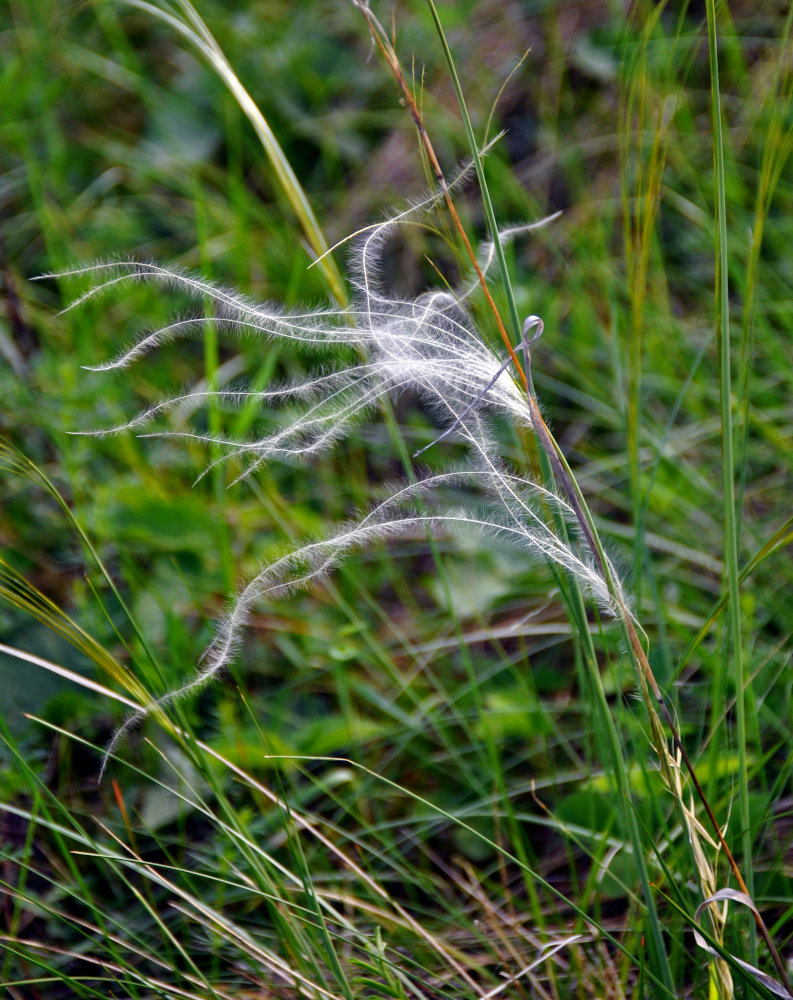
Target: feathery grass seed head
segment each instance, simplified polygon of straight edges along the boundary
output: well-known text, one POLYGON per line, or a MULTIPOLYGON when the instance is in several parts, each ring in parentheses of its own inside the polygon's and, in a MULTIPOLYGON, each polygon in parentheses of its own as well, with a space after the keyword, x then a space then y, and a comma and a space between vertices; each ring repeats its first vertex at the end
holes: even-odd
MULTIPOLYGON (((472 280, 458 290, 427 291, 413 299, 397 297, 384 287, 380 276, 383 246, 399 225, 432 208, 439 199, 434 194, 400 214, 367 229, 353 240, 350 267, 354 296, 349 309, 327 308, 290 312, 275 306, 258 304, 182 270, 148 262, 99 263, 81 270, 101 279, 68 308, 125 283, 147 281, 178 289, 212 312, 207 320, 231 334, 296 341, 319 350, 340 345, 355 348, 361 362, 255 393, 234 389, 188 393, 156 404, 119 427, 93 433, 138 432, 182 404, 218 401, 231 408, 255 401, 264 406, 292 406, 285 423, 261 438, 242 441, 186 430, 153 430, 142 436, 184 437, 221 447, 220 462, 232 457, 248 462, 241 479, 267 461, 304 459, 335 444, 384 397, 395 397, 408 389, 422 398, 446 428, 470 447, 467 466, 402 486, 358 520, 318 541, 311 541, 263 568, 241 591, 225 615, 193 678, 126 722, 109 748, 140 718, 208 684, 234 657, 242 629, 254 605, 308 584, 329 571, 346 553, 377 539, 467 529, 508 541, 573 573, 602 608, 613 612, 609 586, 584 545, 581 550, 550 528, 546 513, 550 506, 575 528, 577 512, 566 500, 502 465, 488 427, 488 413, 499 412, 514 423, 532 428, 532 416, 524 388, 480 335, 467 308, 467 300, 477 293, 478 283, 472 280), (448 485, 472 487, 472 502, 454 511, 445 508, 438 492, 448 485)), ((199 331, 202 318, 185 318, 149 333, 93 371, 124 369, 164 343, 199 331)), ((531 315, 524 324, 523 345, 528 370, 529 331, 543 332, 542 319, 531 315)), ((496 259, 491 242, 480 253, 479 265, 485 274, 496 259)), ((498 238, 505 242, 534 226, 505 229, 498 238)))

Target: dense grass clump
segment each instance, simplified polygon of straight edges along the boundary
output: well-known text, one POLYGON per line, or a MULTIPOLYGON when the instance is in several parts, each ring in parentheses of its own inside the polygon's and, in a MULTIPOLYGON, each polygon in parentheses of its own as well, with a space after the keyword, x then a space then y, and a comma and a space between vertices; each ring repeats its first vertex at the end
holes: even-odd
POLYGON ((590 5, 418 4, 394 11, 360 2, 191 7, 187 0, 100 2, 78 9, 10 2, 2 36, 3 275, 0 556, 3 907, 0 981, 11 998, 566 997, 790 996, 791 602, 789 252, 793 223, 790 17, 780 13, 640 4, 625 12, 590 5))

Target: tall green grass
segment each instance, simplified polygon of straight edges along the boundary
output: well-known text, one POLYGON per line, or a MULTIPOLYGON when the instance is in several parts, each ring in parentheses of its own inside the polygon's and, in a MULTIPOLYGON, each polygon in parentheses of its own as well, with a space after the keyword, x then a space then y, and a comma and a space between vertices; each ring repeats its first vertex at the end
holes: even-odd
MULTIPOLYGON (((366 23, 354 8, 335 8, 334 20, 252 8, 238 20, 185 4, 128 8, 99 4, 64 19, 60 8, 10 3, 2 94, 7 204, 16 221, 4 230, 4 269, 21 302, 3 332, 5 393, 2 514, 5 717, 3 984, 10 997, 581 996, 772 995, 741 959, 779 976, 744 907, 700 918, 703 934, 725 961, 713 964, 689 933, 704 897, 736 884, 665 733, 636 698, 629 637, 587 605, 573 580, 489 540, 418 539, 357 554, 318 586, 259 608, 229 680, 149 722, 121 746, 97 789, 99 758, 123 712, 168 692, 189 676, 234 581, 367 503, 375 484, 402 476, 408 455, 438 434, 409 397, 315 462, 265 467, 230 491, 219 471, 190 487, 210 456, 192 443, 66 437, 63 431, 116 424, 168 391, 247 379, 259 389, 313 368, 304 352, 225 341, 215 329, 201 347, 168 348, 116 383, 79 371, 171 315, 170 304, 146 288, 54 319, 55 307, 84 290, 80 279, 30 287, 19 278, 113 254, 151 254, 292 305, 327 293, 348 300, 330 255, 309 271, 304 239, 315 254, 424 185, 411 123, 386 65, 368 57, 366 23), (392 167, 414 190, 372 191, 392 167), (173 32, 213 53, 214 75, 173 32), (45 676, 61 678, 56 697, 35 688, 45 676)), ((547 334, 532 350, 531 380, 595 532, 624 573, 648 641, 650 667, 673 706, 678 733, 778 950, 787 955, 792 900, 785 874, 790 773, 789 424, 790 49, 788 20, 708 10, 708 19, 650 4, 590 20, 586 5, 529 12, 421 7, 396 16, 396 45, 410 93, 446 173, 461 154, 477 156, 493 101, 527 41, 534 47, 492 113, 510 131, 477 166, 478 186, 453 197, 468 238, 563 207, 563 217, 505 252, 491 293, 515 344, 525 314, 542 315, 547 334), (510 50, 496 66, 487 64, 496 38, 510 50)), ((408 230, 385 264, 408 295, 455 275, 465 258, 453 220, 438 216, 430 233, 408 230)), ((533 438, 503 425, 495 437, 517 470, 550 480, 559 470, 533 438)), ((215 406, 206 417, 209 431, 263 436, 274 418, 215 406)), ((460 450, 450 438, 423 457, 437 471, 460 450)), ((169 415, 174 430, 203 426, 185 409, 169 415)), ((478 325, 497 342, 491 310, 475 305, 478 325)))

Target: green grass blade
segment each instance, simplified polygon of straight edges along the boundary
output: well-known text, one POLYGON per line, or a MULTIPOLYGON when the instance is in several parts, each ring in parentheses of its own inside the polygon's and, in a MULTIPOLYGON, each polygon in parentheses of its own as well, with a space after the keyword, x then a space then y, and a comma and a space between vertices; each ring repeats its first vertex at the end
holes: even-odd
MULTIPOLYGON (((751 693, 746 690, 750 679, 745 675, 741 632, 740 589, 738 555, 738 529, 736 513, 734 445, 733 433, 729 285, 729 248, 727 230, 724 142, 719 77, 718 46, 715 0, 706 0, 713 131, 716 228, 716 319, 719 356, 719 391, 722 449, 722 472, 724 535, 724 558, 729 598, 728 616, 729 650, 735 698, 736 738, 738 749, 738 819, 746 882, 752 895, 754 882, 751 864, 752 850, 752 833, 750 823, 747 748, 746 706, 751 693)), ((756 963, 756 943, 752 952, 756 963)))
POLYGON ((266 154, 281 191, 287 199, 316 258, 320 258, 318 265, 332 296, 341 307, 348 305, 349 299, 344 281, 334 260, 327 252, 329 248, 306 194, 269 124, 233 69, 226 56, 193 6, 186 0, 177 0, 178 8, 174 10, 145 0, 123 0, 126 4, 149 14, 167 24, 193 45, 206 60, 231 93, 237 103, 250 122, 266 154), (179 16, 179 9, 184 14, 186 21, 179 16))

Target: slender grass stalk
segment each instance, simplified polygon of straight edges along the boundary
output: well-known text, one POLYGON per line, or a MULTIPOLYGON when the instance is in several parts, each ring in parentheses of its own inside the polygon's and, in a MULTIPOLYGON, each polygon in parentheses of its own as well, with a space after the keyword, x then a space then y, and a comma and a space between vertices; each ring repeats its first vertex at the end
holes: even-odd
MULTIPOLYGON (((729 248, 727 232, 724 145, 719 77, 718 46, 715 0, 706 0, 713 131, 716 228, 716 323, 719 354, 719 387, 722 453, 723 511, 724 523, 724 555, 728 601, 729 651, 735 695, 736 737, 738 753, 738 819, 741 847, 746 873, 746 893, 753 897, 754 878, 751 864, 753 839, 752 835, 749 802, 746 710, 748 678, 745 674, 742 641, 738 552, 738 526, 736 514, 734 441, 733 433, 729 287, 729 248)), ((756 941, 752 945, 753 964, 756 964, 756 941)))

